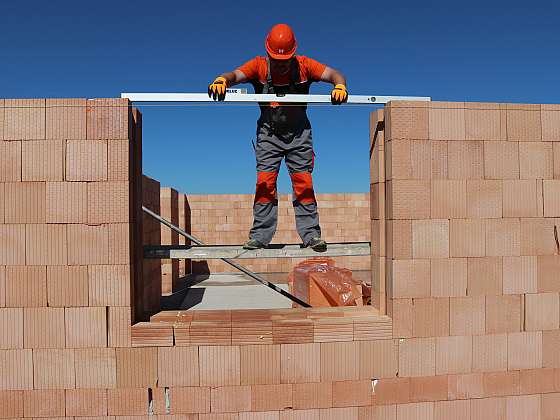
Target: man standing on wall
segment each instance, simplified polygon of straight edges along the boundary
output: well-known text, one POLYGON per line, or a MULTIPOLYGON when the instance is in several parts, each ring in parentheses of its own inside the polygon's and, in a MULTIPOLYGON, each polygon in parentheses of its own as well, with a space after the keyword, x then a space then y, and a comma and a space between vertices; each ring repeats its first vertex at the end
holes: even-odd
MULTIPOLYGON (((257 126, 257 138, 256 149, 257 171, 256 193, 253 207, 254 221, 249 234, 249 239, 244 245, 244 249, 256 249, 266 247, 271 241, 276 230, 278 207, 276 184, 281 162, 284 157, 291 178, 293 190, 293 202, 297 230, 305 246, 320 252, 326 250, 327 244, 321 237, 317 207, 311 175, 314 164, 314 157, 311 126, 306 113, 306 104, 281 104, 273 103, 259 103, 261 113, 257 126)), ((323 81, 331 83, 335 86, 331 94, 331 102, 336 105, 347 101, 346 81, 343 75, 337 71, 308 57, 295 55, 297 43, 291 28, 285 24, 278 24, 272 28, 266 39, 265 45, 267 53, 266 57, 258 56, 231 72, 225 73, 216 78, 209 86, 208 93, 214 100, 224 100, 227 87, 246 82, 252 83, 257 94, 308 94, 311 82, 323 81)))

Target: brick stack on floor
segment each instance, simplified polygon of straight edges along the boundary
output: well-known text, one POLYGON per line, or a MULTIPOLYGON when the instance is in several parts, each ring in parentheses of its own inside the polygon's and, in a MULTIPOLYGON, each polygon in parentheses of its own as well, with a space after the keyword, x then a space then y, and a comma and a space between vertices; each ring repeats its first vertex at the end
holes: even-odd
POLYGON ((397 419, 560 419, 560 325, 559 321, 560 251, 556 233, 560 224, 560 106, 538 105, 434 102, 426 103, 395 102, 373 117, 372 214, 374 225, 372 242, 380 242, 381 252, 373 257, 376 290, 381 290, 386 282, 387 312, 393 319, 393 337, 398 339, 398 378, 380 382, 377 403, 395 407, 397 419))

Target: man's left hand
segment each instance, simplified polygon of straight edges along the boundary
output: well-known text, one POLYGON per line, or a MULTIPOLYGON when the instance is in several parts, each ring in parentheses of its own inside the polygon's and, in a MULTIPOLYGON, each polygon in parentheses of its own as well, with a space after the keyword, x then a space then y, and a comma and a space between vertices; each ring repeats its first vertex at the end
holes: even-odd
POLYGON ((339 105, 347 101, 348 97, 348 92, 347 94, 346 86, 343 84, 337 84, 331 93, 331 100, 332 104, 337 105, 339 105))

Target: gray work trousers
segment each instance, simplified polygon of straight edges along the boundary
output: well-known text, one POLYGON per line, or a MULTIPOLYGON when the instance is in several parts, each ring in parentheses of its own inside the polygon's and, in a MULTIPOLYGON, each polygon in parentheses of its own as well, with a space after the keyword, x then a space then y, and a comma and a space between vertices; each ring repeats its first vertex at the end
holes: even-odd
POLYGON ((321 236, 317 206, 314 194, 311 176, 314 164, 314 157, 311 126, 306 118, 305 124, 299 129, 284 135, 279 135, 266 123, 259 122, 257 128, 257 140, 255 148, 256 156, 257 182, 255 200, 253 209, 254 221, 248 237, 256 240, 265 245, 270 243, 277 228, 278 208, 276 181, 282 159, 284 159, 292 181, 293 193, 293 204, 295 215, 296 229, 305 246, 312 238, 321 236))

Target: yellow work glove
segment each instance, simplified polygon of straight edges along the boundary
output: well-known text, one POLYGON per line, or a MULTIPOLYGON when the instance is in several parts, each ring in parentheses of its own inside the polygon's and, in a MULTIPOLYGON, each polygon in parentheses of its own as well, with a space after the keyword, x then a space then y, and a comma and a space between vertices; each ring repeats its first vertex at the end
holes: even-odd
POLYGON ((346 86, 342 84, 337 84, 331 93, 331 100, 332 104, 337 105, 339 105, 347 101, 348 97, 348 92, 347 94, 346 86))
POLYGON ((208 95, 215 100, 222 101, 225 99, 227 83, 227 81, 224 77, 220 76, 215 79, 212 84, 209 85, 208 90, 208 95))

